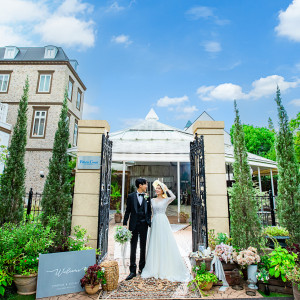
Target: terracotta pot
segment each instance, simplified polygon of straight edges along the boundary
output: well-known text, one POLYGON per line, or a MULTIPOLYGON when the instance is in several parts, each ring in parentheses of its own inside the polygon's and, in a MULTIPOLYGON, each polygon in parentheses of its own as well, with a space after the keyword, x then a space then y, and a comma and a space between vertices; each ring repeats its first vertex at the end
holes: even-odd
POLYGON ((211 289, 213 285, 213 282, 204 282, 204 283, 200 285, 200 289, 204 291, 207 291, 211 289))
POLYGON ((179 222, 182 223, 187 223, 187 218, 186 218, 182 216, 179 217, 179 222))
POLYGON ((115 221, 115 223, 121 223, 122 219, 122 214, 121 213, 117 213, 114 215, 115 221))
POLYGON ((36 293, 37 279, 37 274, 33 275, 14 275, 14 282, 17 288, 17 293, 21 295, 31 295, 36 293))
POLYGON ((297 283, 293 283, 293 291, 294 299, 296 300, 300 300, 300 289, 299 291, 298 285, 297 283))
POLYGON ((85 289, 86 293, 91 295, 97 293, 99 289, 100 285, 101 284, 99 284, 95 285, 92 289, 91 285, 85 285, 85 289))

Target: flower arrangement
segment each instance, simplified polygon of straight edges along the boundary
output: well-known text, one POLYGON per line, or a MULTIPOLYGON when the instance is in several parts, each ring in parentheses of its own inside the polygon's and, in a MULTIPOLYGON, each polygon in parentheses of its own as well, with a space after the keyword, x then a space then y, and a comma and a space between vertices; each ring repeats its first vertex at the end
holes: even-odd
POLYGON ((24 256, 26 257, 21 258, 15 266, 15 274, 22 275, 30 275, 37 274, 38 272, 38 257, 33 257, 27 256, 29 257, 24 256))
POLYGON ((100 265, 94 264, 93 266, 89 266, 85 271, 85 274, 83 278, 79 280, 82 288, 86 286, 87 285, 91 285, 91 288, 101 283, 104 284, 106 283, 106 279, 104 278, 105 268, 101 267, 100 265))
POLYGON ((217 245, 216 244, 215 251, 215 255, 221 260, 219 261, 223 261, 226 263, 234 263, 234 259, 233 254, 234 250, 232 246, 227 245, 222 242, 221 244, 217 245))
POLYGON ((132 234, 130 230, 129 230, 125 227, 121 226, 117 226, 116 228, 116 232, 114 236, 114 240, 119 243, 121 244, 125 244, 127 242, 131 240, 132 234))
POLYGON ((260 257, 257 253, 257 249, 253 247, 249 247, 245 250, 240 251, 236 257, 236 260, 239 265, 244 266, 256 264, 260 262, 260 257))

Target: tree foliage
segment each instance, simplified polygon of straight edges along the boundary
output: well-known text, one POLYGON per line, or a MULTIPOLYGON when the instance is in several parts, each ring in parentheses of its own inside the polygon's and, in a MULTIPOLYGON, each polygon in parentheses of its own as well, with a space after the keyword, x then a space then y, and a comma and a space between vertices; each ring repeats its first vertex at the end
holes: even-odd
POLYGON ((275 100, 277 104, 279 124, 279 130, 276 136, 276 143, 275 141, 278 169, 278 197, 276 198, 277 204, 277 209, 280 225, 287 228, 291 235, 295 240, 296 242, 300 242, 300 181, 299 166, 296 159, 294 144, 293 134, 289 125, 289 122, 287 114, 282 104, 281 95, 278 87, 275 100))
POLYGON ((10 145, 8 148, 9 155, 6 161, 6 165, 0 180, 1 189, 0 194, 0 225, 7 222, 19 223, 23 218, 23 211, 24 199, 26 194, 25 187, 26 170, 24 161, 25 157, 27 138, 27 120, 28 98, 29 83, 27 78, 23 89, 23 93, 19 105, 18 114, 16 123, 14 127, 10 145))
POLYGON ((252 181, 245 142, 245 136, 237 107, 236 101, 234 102, 235 118, 233 135, 234 157, 233 169, 235 182, 230 192, 231 196, 230 206, 231 236, 233 240, 233 246, 246 249, 250 246, 259 247, 260 243, 261 225, 257 213, 257 204, 255 198, 255 192, 252 181))
POLYGON ((300 163, 300 113, 299 111, 296 117, 297 118, 291 119, 290 124, 290 126, 293 132, 294 136, 294 142, 295 152, 298 163, 300 163))
POLYGON ((45 183, 42 200, 42 205, 43 211, 42 220, 45 225, 48 224, 49 217, 56 216, 59 220, 54 229, 57 233, 55 242, 57 247, 61 247, 69 234, 71 229, 71 208, 72 198, 71 194, 70 173, 68 162, 69 162, 67 153, 69 136, 69 129, 67 117, 68 108, 67 105, 67 92, 65 92, 64 99, 57 130, 55 135, 52 158, 50 159, 49 166, 49 172, 45 183))
MULTIPOLYGON (((252 125, 243 125, 243 129, 245 137, 245 143, 247 151, 254 154, 264 157, 269 159, 276 160, 275 149, 274 150, 275 133, 274 128, 270 129, 265 127, 255 127, 252 125)), ((233 124, 230 131, 231 140, 233 144, 233 135, 235 124, 233 124)), ((269 127, 272 126, 272 121, 269 120, 269 127)))

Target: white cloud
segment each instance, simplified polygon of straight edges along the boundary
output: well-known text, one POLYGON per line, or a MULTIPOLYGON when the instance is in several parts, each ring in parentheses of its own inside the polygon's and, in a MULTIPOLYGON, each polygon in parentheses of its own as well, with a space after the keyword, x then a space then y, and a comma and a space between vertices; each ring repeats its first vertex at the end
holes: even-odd
POLYGON ((293 100, 288 103, 295 105, 296 106, 300 106, 300 99, 295 99, 293 100))
POLYGON ((171 98, 167 96, 164 97, 159 99, 156 104, 157 106, 162 107, 166 107, 174 105, 177 105, 182 103, 188 101, 188 97, 185 95, 182 97, 175 97, 171 98))
POLYGON ((195 20, 197 20, 201 18, 206 18, 215 16, 214 15, 212 9, 208 7, 202 6, 197 6, 192 8, 187 11, 186 10, 186 14, 190 19, 195 20))
POLYGON ((41 34, 41 39, 46 43, 64 45, 68 47, 75 46, 86 47, 90 47, 94 46, 95 38, 94 25, 94 21, 84 21, 72 16, 61 16, 57 15, 47 19, 45 23, 37 25, 35 29, 37 33, 41 34))
POLYGON ((106 10, 106 12, 111 12, 116 13, 121 11, 125 9, 125 7, 119 5, 117 1, 113 2, 106 10))
POLYGON ((0 0, 0 25, 3 25, 0 35, 0 45, 5 45, 10 44, 18 46, 25 46, 29 44, 40 44, 42 40, 46 44, 54 44, 60 46, 83 48, 94 46, 96 32, 94 28, 96 23, 86 17, 93 11, 93 6, 83 0, 46 1, 44 0, 8 0, 10 1, 0 0))
POLYGON ((293 1, 288 7, 285 11, 280 11, 279 14, 279 23, 275 30, 279 36, 283 36, 288 38, 293 41, 300 42, 300 29, 299 31, 300 25, 300 0, 293 0, 293 1))
POLYGON ((229 21, 224 19, 220 19, 219 17, 215 15, 212 8, 204 6, 195 6, 186 11, 185 15, 186 15, 188 19, 192 20, 207 19, 213 20, 217 25, 224 25, 229 23, 229 21))
POLYGON ((297 87, 299 85, 300 81, 298 80, 290 82, 286 81, 282 76, 276 75, 272 75, 254 81, 252 84, 252 89, 247 93, 243 92, 242 87, 238 85, 230 83, 226 83, 215 86, 202 86, 197 89, 197 93, 200 99, 205 101, 218 100, 229 101, 243 99, 249 99, 251 98, 256 99, 271 95, 275 93, 277 85, 278 85, 282 92, 288 89, 297 87))
POLYGON ((34 1, 22 0, 0 0, 0 23, 5 24, 21 22, 28 21, 30 22, 43 19, 47 13, 48 9, 47 8, 42 1, 38 2, 34 1))
POLYGON ((111 39, 112 42, 119 44, 123 44, 127 46, 131 44, 132 42, 129 37, 130 36, 122 34, 118 36, 113 36, 111 39))
POLYGON ((93 6, 88 3, 83 3, 79 0, 66 0, 58 7, 57 12, 57 14, 68 16, 69 15, 74 15, 87 12, 90 13, 93 11, 93 6))
POLYGON ((0 25, 0 47, 2 47, 12 45, 18 45, 27 46, 31 45, 31 41, 28 40, 24 38, 24 36, 15 28, 8 26, 0 25))
POLYGON ((212 53, 216 53, 221 51, 222 50, 221 47, 220 43, 215 41, 208 41, 203 44, 204 45, 205 51, 212 53))
POLYGON ((84 102, 83 109, 83 119, 88 120, 92 120, 94 119, 99 120, 100 108, 97 106, 91 105, 86 102, 84 102))
POLYGON ((197 106, 192 105, 194 106, 187 106, 182 108, 182 112, 185 114, 191 114, 199 110, 195 107, 197 106))

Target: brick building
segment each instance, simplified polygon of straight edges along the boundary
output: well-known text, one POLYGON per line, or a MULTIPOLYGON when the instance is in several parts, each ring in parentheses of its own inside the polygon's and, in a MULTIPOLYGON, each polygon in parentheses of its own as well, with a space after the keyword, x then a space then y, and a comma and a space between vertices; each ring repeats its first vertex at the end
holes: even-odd
POLYGON ((0 102, 8 105, 6 120, 7 124, 15 125, 17 117, 18 104, 23 92, 23 88, 27 75, 29 80, 29 88, 27 134, 26 158, 25 158, 27 171, 26 180, 26 187, 27 193, 31 187, 34 192, 42 192, 45 180, 48 173, 48 166, 52 151, 55 132, 57 128, 65 90, 68 89, 68 98, 70 138, 69 142, 72 147, 77 145, 78 120, 82 119, 82 114, 85 86, 81 80, 77 72, 77 61, 69 59, 62 48, 53 46, 39 47, 17 47, 12 46, 0 48, 0 102))

